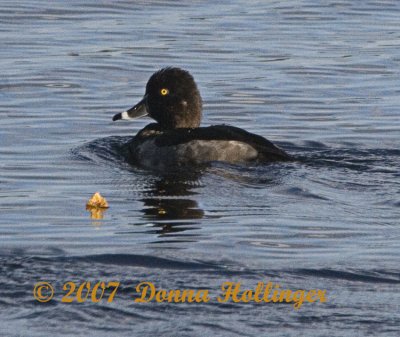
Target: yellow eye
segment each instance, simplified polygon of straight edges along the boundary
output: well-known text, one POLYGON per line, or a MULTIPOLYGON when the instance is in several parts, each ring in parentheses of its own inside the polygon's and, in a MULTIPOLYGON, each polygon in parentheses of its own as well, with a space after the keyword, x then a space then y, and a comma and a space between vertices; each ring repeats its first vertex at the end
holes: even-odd
POLYGON ((162 96, 164 96, 168 94, 169 94, 169 90, 165 88, 162 88, 160 92, 162 96))

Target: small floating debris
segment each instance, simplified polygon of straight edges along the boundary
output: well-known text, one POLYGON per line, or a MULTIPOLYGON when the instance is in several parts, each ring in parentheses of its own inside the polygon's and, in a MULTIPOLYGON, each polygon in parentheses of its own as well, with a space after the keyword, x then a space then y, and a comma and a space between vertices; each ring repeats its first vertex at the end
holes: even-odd
POLYGON ((98 192, 96 192, 89 200, 87 204, 86 203, 86 208, 109 208, 108 204, 105 198, 98 192))
POLYGON ((91 213, 91 218, 94 219, 102 219, 104 215, 103 214, 109 206, 105 198, 98 192, 96 192, 89 200, 86 205, 86 210, 90 211, 91 213))

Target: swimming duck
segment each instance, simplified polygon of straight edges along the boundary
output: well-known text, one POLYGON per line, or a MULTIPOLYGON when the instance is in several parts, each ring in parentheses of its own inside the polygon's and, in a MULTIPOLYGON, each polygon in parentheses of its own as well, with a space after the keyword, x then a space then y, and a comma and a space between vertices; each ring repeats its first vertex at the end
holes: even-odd
POLYGON ((163 169, 169 167, 204 164, 215 161, 219 161, 231 163, 246 163, 251 162, 262 163, 292 159, 287 153, 263 137, 246 131, 237 127, 225 125, 216 125, 205 127, 200 127, 202 112, 202 101, 201 96, 193 77, 189 72, 175 67, 168 67, 155 72, 147 82, 145 94, 141 101, 127 111, 114 115, 113 121, 124 119, 131 119, 148 115, 158 123, 150 123, 140 131, 130 141, 128 145, 134 160, 140 166, 163 169))

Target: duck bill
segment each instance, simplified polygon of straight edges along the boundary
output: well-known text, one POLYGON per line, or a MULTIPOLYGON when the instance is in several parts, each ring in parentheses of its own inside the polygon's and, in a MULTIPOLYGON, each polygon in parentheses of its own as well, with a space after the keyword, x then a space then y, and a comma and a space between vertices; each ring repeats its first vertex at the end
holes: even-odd
POLYGON ((147 104, 147 95, 145 95, 141 101, 131 108, 125 112, 119 113, 113 116, 113 121, 119 120, 122 119, 133 119, 148 115, 147 104))

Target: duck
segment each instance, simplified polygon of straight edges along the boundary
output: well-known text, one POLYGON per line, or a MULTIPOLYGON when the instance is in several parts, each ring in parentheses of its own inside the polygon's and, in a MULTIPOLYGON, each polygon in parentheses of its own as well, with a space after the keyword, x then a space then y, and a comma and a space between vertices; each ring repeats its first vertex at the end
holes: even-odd
POLYGON ((112 121, 140 118, 147 115, 157 122, 150 123, 137 133, 127 144, 135 164, 146 168, 161 169, 208 164, 214 162, 223 162, 231 164, 258 164, 292 160, 291 156, 282 149, 278 147, 264 137, 234 126, 224 124, 201 127, 202 111, 202 99, 196 83, 192 75, 187 71, 177 67, 167 67, 157 71, 149 78, 143 98, 131 108, 113 116, 112 121))

